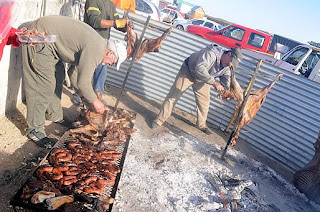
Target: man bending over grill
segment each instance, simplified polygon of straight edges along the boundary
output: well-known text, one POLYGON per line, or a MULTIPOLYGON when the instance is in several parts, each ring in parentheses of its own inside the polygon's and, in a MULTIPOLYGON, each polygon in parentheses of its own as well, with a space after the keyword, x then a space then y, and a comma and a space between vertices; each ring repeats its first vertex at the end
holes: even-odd
POLYGON ((69 17, 52 15, 39 18, 32 23, 29 29, 36 29, 40 32, 45 32, 50 35, 57 35, 56 42, 23 47, 23 66, 25 87, 27 110, 27 122, 28 126, 27 133, 27 137, 43 148, 51 141, 47 137, 44 129, 45 119, 64 125, 72 124, 64 119, 61 104, 61 99, 63 83, 65 74, 63 62, 69 63, 78 67, 77 78, 75 85, 93 111, 103 114, 105 106, 97 97, 92 87, 92 79, 95 68, 101 63, 112 65, 116 65, 125 61, 118 55, 126 55, 126 50, 125 45, 117 41, 108 46, 107 40, 103 39, 98 33, 87 24, 75 19, 69 17))

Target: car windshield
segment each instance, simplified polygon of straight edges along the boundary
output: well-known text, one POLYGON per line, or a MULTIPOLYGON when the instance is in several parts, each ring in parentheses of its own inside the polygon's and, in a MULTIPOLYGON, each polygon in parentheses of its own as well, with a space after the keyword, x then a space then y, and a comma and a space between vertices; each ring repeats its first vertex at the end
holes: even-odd
POLYGON ((216 31, 220 31, 227 27, 231 26, 230 25, 222 26, 220 24, 219 28, 220 29, 216 31))
POLYGON ((286 58, 285 57, 285 61, 293 65, 297 65, 300 61, 302 57, 303 58, 309 50, 308 48, 302 47, 300 48, 298 48, 291 54, 286 58))
POLYGON ((218 31, 224 28, 222 25, 217 25, 217 31, 218 31))

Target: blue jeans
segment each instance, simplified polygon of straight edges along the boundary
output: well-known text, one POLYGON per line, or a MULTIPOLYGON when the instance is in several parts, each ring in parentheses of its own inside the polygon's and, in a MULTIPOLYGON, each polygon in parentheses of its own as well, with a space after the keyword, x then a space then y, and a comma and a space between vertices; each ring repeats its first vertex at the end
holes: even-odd
POLYGON ((95 92, 97 91, 103 94, 104 90, 104 85, 106 80, 107 74, 107 65, 102 65, 101 62, 95 70, 93 78, 93 87, 95 92))

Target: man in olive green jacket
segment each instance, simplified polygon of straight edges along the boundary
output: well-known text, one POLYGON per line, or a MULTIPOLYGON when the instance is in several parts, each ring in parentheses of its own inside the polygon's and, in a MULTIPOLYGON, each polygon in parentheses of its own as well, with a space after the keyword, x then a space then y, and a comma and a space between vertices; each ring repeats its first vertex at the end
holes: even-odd
MULTIPOLYGON (((105 109, 104 104, 98 99, 92 88, 92 78, 94 70, 101 62, 113 65, 123 61, 118 61, 118 55, 114 51, 110 51, 107 47, 107 41, 104 39, 88 25, 78 20, 69 17, 52 15, 39 18, 32 23, 29 29, 36 29, 40 32, 45 32, 50 35, 56 35, 56 41, 53 43, 46 43, 23 47, 23 65, 27 110, 27 121, 28 127, 26 136, 40 146, 45 146, 49 141, 44 130, 45 119, 63 124, 63 113, 60 100, 62 92, 63 82, 65 74, 63 62, 69 63, 78 67, 78 73, 76 85, 82 95, 89 104, 92 110, 102 114, 105 109)), ((122 43, 122 53, 126 54, 124 46, 122 43)))

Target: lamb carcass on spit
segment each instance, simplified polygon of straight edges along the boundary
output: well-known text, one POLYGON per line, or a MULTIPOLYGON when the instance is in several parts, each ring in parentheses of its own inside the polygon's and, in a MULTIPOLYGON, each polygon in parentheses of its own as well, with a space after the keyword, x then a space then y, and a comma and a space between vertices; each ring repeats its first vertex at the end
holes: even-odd
MULTIPOLYGON (((154 39, 150 39, 148 38, 144 39, 135 57, 135 61, 139 61, 143 56, 145 53, 152 52, 159 52, 161 46, 163 41, 172 30, 172 26, 166 30, 163 34, 163 35, 159 37, 154 39)), ((129 22, 127 28, 127 32, 126 36, 127 42, 127 59, 130 59, 133 55, 135 48, 137 48, 138 42, 141 36, 134 32, 134 26, 132 22, 129 22)))
MULTIPOLYGON (((266 96, 270 89, 273 87, 277 80, 281 78, 284 74, 278 74, 275 80, 267 86, 263 88, 252 91, 250 93, 241 117, 237 126, 235 126, 235 130, 234 135, 231 141, 231 145, 234 146, 238 138, 241 128, 250 123, 266 99, 266 96)), ((231 125, 231 124, 235 122, 236 116, 237 118, 242 103, 244 99, 244 92, 239 84, 236 80, 234 70, 231 74, 231 79, 230 90, 227 90, 220 95, 224 99, 228 99, 232 98, 236 99, 237 103, 235 107, 234 113, 226 129, 227 132, 231 125)))

